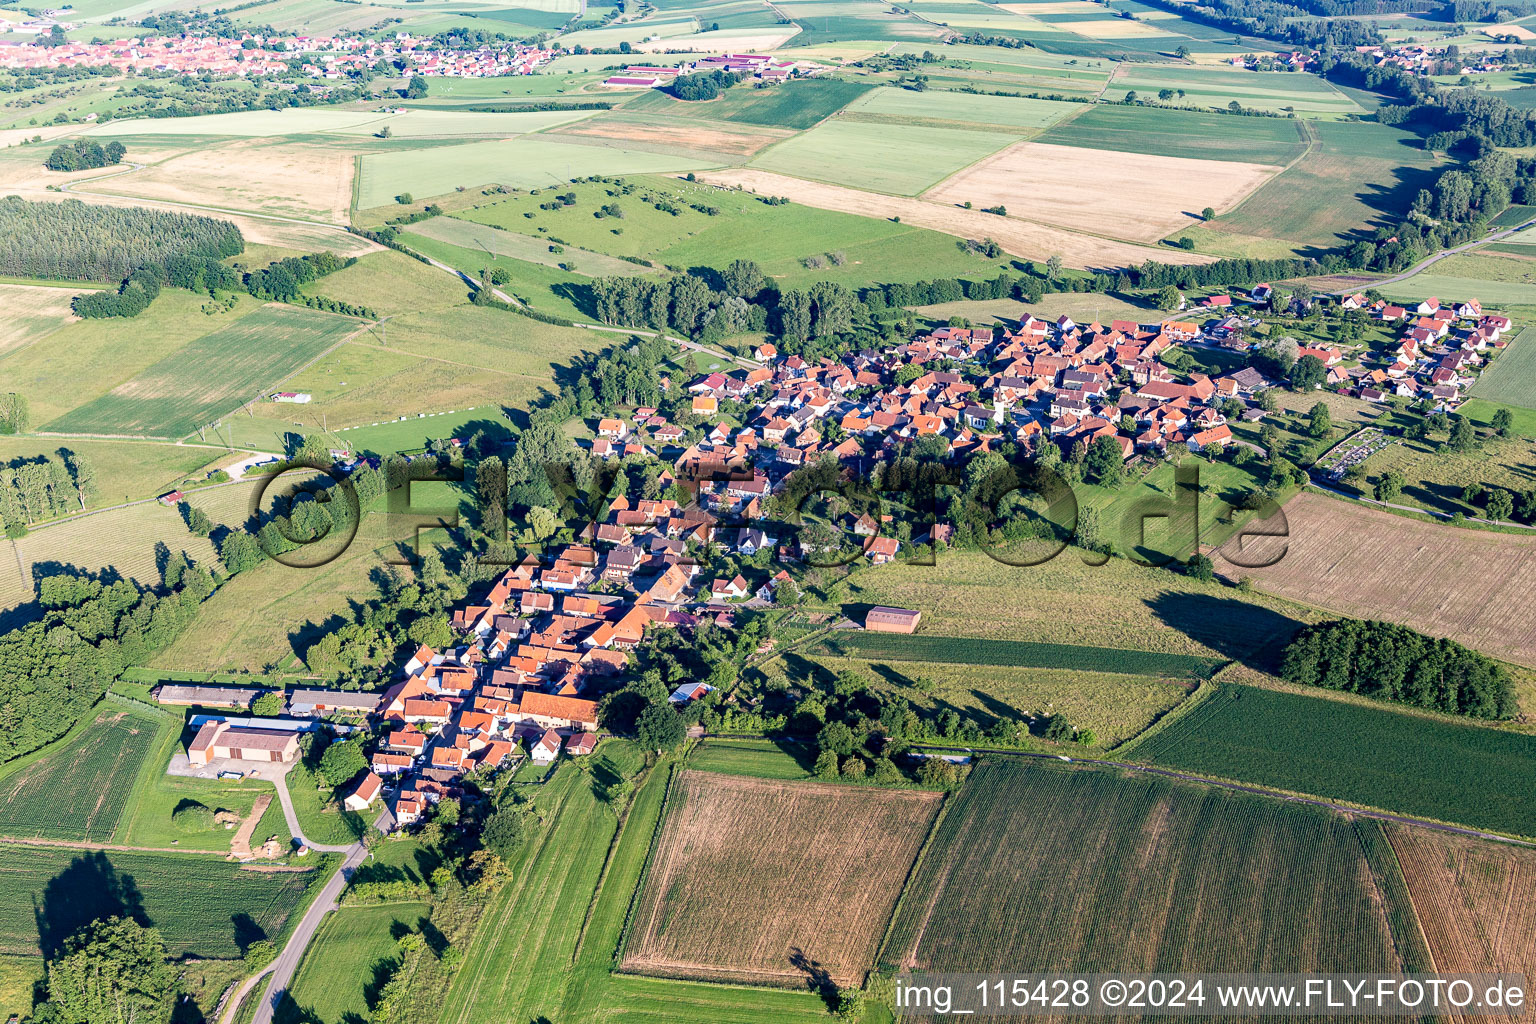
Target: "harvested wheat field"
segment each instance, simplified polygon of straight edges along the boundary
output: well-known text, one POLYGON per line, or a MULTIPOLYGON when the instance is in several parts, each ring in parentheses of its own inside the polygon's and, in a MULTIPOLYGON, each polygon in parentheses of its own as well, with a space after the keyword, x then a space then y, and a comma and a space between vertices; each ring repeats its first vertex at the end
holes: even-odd
POLYGON ((283 140, 242 140, 180 155, 92 186, 96 192, 264 212, 297 217, 318 217, 333 222, 343 222, 350 203, 355 161, 351 152, 341 148, 294 143, 283 140), (240 169, 238 176, 227 173, 233 166, 240 169))
POLYGON ((1236 568, 1218 558, 1218 566, 1229 575, 1250 577, 1260 590, 1353 617, 1393 620, 1434 636, 1447 637, 1495 657, 1521 665, 1536 666, 1536 603, 1529 599, 1536 585, 1536 537, 1480 532, 1411 519, 1317 494, 1300 494, 1284 506, 1289 536, 1284 557, 1276 565, 1261 569, 1236 568))
MULTIPOLYGON (((1390 824, 1385 828, 1403 871, 1411 899, 1438 972, 1517 972, 1536 978, 1536 850, 1390 824)), ((1500 1022, 1527 1019, 1521 1016, 1478 1017, 1469 1019, 1500 1022)))
POLYGON ((679 775, 670 792, 662 834, 648 867, 621 963, 625 971, 684 978, 804 986, 812 971, 825 971, 838 984, 859 984, 870 965, 904 882, 942 799, 934 792, 756 779, 688 770, 679 775))
POLYGON ((680 150, 702 154, 721 155, 730 158, 749 158, 768 145, 794 135, 793 131, 754 126, 749 130, 734 129, 724 124, 707 124, 694 119, 667 120, 662 114, 646 118, 605 117, 586 120, 555 130, 550 134, 622 141, 626 148, 672 152, 680 150))
POLYGON ((1205 205, 1223 212, 1279 172, 1279 168, 1255 163, 1229 162, 1145 154, 1114 153, 1025 141, 1010 147, 955 174, 924 194, 925 199, 950 204, 972 203, 979 208, 1004 204, 1011 214, 1079 230, 1150 242, 1196 222, 1205 205))
POLYGON ((1010 211, 1011 216, 1004 217, 928 200, 871 193, 836 185, 824 184, 752 168, 697 172, 700 181, 742 187, 759 194, 782 196, 811 207, 886 219, 897 218, 903 223, 933 229, 963 238, 992 238, 1010 254, 1033 259, 1049 253, 1059 254, 1066 265, 1077 268, 1115 268, 1139 264, 1149 259, 1167 263, 1196 264, 1212 262, 1217 257, 1090 236, 1018 218, 1028 213, 1028 203, 1010 211))

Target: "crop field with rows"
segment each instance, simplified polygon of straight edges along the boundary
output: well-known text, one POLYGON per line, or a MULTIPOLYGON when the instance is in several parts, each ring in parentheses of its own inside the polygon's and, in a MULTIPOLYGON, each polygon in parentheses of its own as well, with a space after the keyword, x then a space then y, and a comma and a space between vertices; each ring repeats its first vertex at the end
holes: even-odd
POLYGON ((1528 783, 1536 774, 1536 737, 1393 710, 1239 685, 1223 685, 1215 695, 1183 718, 1137 745, 1130 756, 1152 763, 1451 822, 1525 835, 1536 830, 1536 792, 1528 783))
POLYGON ((946 813, 902 901, 881 966, 938 970, 1294 971, 1397 970, 1400 964, 1354 823, 1322 810, 1160 778, 1135 777, 1104 770, 1040 767, 984 759, 946 813))
POLYGON ((162 931, 170 955, 233 959, 243 953, 243 945, 254 939, 280 936, 311 880, 324 876, 325 871, 267 872, 245 870, 216 856, 93 851, 0 843, 0 953, 31 955, 55 947, 63 938, 97 916, 134 914, 162 931))
POLYGON ((941 799, 936 792, 774 781, 687 771, 678 777, 670 795, 663 829, 648 865, 621 962, 626 971, 672 977, 802 987, 812 964, 840 984, 860 983, 941 799))
POLYGON ((155 743, 161 723, 148 715, 108 701, 95 711, 95 720, 85 729, 37 759, 18 764, 0 778, 0 835, 22 838, 44 838, 103 842, 111 839, 140 766, 155 743))

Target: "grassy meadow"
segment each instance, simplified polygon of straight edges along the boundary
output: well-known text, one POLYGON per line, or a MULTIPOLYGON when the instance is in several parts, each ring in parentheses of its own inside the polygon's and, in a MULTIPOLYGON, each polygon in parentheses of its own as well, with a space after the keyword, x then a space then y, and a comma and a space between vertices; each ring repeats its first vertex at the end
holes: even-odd
POLYGON ((236 322, 198 338, 102 396, 47 424, 48 431, 65 434, 137 435, 179 438, 255 399, 260 391, 275 385, 363 326, 361 320, 271 303, 236 322))

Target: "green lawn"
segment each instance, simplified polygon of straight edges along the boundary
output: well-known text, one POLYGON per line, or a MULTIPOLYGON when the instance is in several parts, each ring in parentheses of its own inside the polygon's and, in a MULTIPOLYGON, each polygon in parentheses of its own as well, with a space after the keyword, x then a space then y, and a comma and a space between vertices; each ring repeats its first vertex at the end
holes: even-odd
POLYGON ((305 1014, 321 1024, 344 1024, 368 1018, 371 1000, 376 998, 382 969, 396 959, 398 935, 422 929, 430 910, 422 903, 403 903, 380 906, 340 908, 328 916, 307 951, 288 993, 305 1014))

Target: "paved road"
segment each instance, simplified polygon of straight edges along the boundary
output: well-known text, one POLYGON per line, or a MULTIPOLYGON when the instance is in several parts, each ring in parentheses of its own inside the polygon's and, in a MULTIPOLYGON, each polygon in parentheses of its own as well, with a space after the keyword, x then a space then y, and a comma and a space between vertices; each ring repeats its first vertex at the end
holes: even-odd
POLYGON ((262 777, 267 778, 274 783, 286 822, 292 836, 300 840, 312 850, 327 853, 348 853, 361 848, 361 844, 329 845, 313 843, 304 836, 299 824, 286 783, 286 765, 282 772, 263 773, 262 777))
MULTIPOLYGON (((1536 224, 1536 217, 1513 227, 1501 230, 1464 244, 1440 251, 1425 258, 1405 272, 1375 281, 1365 283, 1364 288, 1378 288, 1407 280, 1432 265, 1446 258, 1510 236, 1536 224)), ((1336 295, 1350 295, 1363 288, 1345 288, 1332 293, 1336 295)))
MULTIPOLYGON (((271 976, 260 1004, 253 1019, 253 1024, 271 1024, 275 1010, 285 994, 308 945, 328 913, 336 908, 338 899, 353 871, 368 856, 365 847, 359 843, 349 849, 340 869, 331 876, 305 913, 271 968, 271 976)), ((284 800, 285 816, 288 811, 288 803, 284 800)), ((279 793, 285 793, 285 789, 279 785, 279 793)))

